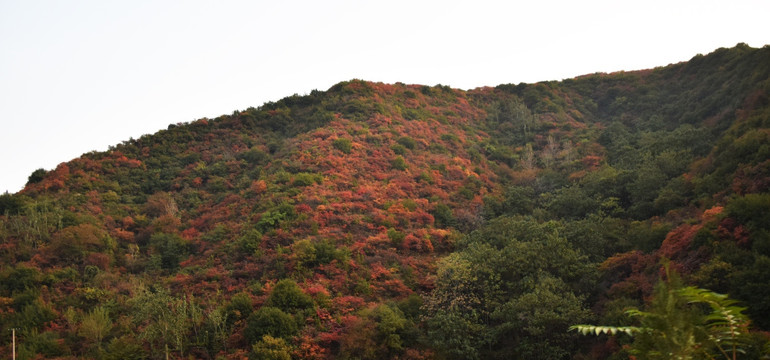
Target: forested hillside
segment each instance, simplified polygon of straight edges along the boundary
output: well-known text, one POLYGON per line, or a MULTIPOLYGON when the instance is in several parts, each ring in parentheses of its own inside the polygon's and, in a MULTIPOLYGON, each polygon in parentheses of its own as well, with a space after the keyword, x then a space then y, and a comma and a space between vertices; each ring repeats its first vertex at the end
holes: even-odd
POLYGON ((713 338, 704 334, 717 323, 684 286, 707 289, 697 297, 713 307, 727 300, 704 295, 726 294, 744 309, 731 310, 742 321, 729 323, 733 336, 721 343, 740 347, 739 358, 756 359, 770 348, 770 51, 740 44, 678 64, 642 71, 587 75, 559 82, 507 85, 463 91, 447 87, 374 83, 356 80, 214 118, 170 125, 167 130, 123 142, 104 152, 91 152, 51 169, 34 171, 22 192, 0 196, 0 352, 10 353, 12 328, 17 328, 18 358, 176 359, 621 359, 663 351, 655 335, 684 328, 695 357, 722 356, 713 338), (614 336, 586 336, 569 328, 579 323, 642 328, 614 336), (629 308, 648 315, 628 316, 629 308))

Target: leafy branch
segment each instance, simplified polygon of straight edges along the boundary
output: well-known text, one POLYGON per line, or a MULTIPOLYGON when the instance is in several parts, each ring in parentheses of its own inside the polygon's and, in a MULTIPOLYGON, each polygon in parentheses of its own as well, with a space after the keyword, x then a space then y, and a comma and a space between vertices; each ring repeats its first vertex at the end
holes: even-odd
POLYGON ((681 358, 690 358, 698 352, 714 360, 713 352, 717 352, 729 360, 736 360, 739 353, 745 353, 741 346, 746 344, 750 319, 743 313, 747 308, 736 306, 737 301, 729 299, 727 295, 716 293, 706 289, 690 287, 670 289, 656 296, 649 312, 632 309, 626 311, 627 316, 640 318, 641 327, 628 326, 620 327, 601 325, 573 325, 568 329, 586 335, 615 335, 623 333, 632 336, 644 335, 649 341, 637 341, 631 347, 633 352, 663 355, 676 355, 681 358), (701 304, 710 306, 710 312, 700 316, 689 318, 690 324, 676 324, 685 318, 674 316, 677 312, 681 313, 690 312, 686 305, 701 304), (667 346, 666 351, 654 348, 667 346), (652 343, 652 350, 645 347, 652 343))

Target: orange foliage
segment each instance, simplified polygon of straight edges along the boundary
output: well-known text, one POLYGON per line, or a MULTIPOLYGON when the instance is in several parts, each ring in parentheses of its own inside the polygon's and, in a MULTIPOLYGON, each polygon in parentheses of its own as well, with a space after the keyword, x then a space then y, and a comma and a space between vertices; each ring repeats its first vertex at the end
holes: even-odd
POLYGON ((705 211, 704 210, 703 216, 704 220, 709 221, 714 219, 723 212, 724 208, 721 206, 715 206, 711 208, 705 211))
POLYGON ((251 186, 251 190, 255 192, 256 194, 260 194, 264 193, 267 189, 267 185, 265 181, 263 180, 257 180, 253 182, 251 186))
POLYGON ((112 236, 123 242, 130 242, 130 243, 134 242, 134 234, 133 232, 121 229, 114 229, 110 232, 111 236, 112 236))

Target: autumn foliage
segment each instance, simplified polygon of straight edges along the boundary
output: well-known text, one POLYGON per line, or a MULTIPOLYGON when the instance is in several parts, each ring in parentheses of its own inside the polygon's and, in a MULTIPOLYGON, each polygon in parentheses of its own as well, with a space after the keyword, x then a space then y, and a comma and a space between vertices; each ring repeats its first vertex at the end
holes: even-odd
MULTIPOLYGON (((356 80, 214 118, 178 124, 35 173, 21 193, 0 195, 0 327, 22 327, 20 355, 25 358, 254 358, 347 359, 554 358, 601 358, 621 346, 585 342, 565 331, 571 321, 592 317, 612 320, 628 304, 636 306, 650 298, 663 261, 693 284, 726 293, 746 303, 758 329, 770 331, 767 267, 770 160, 767 50, 739 45, 679 64, 643 71, 588 75, 563 81, 488 87, 465 91, 448 87, 375 83, 356 80)), ((8 350, 8 333, 2 332, 0 351, 8 350)))

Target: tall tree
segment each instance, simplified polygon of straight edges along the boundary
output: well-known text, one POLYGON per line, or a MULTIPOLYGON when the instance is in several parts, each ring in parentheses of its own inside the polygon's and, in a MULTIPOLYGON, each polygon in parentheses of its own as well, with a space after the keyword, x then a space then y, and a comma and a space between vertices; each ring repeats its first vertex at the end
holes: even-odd
POLYGON ((85 316, 81 322, 78 333, 94 344, 97 351, 101 351, 102 345, 102 341, 112 327, 112 322, 106 308, 102 306, 98 306, 85 316))

